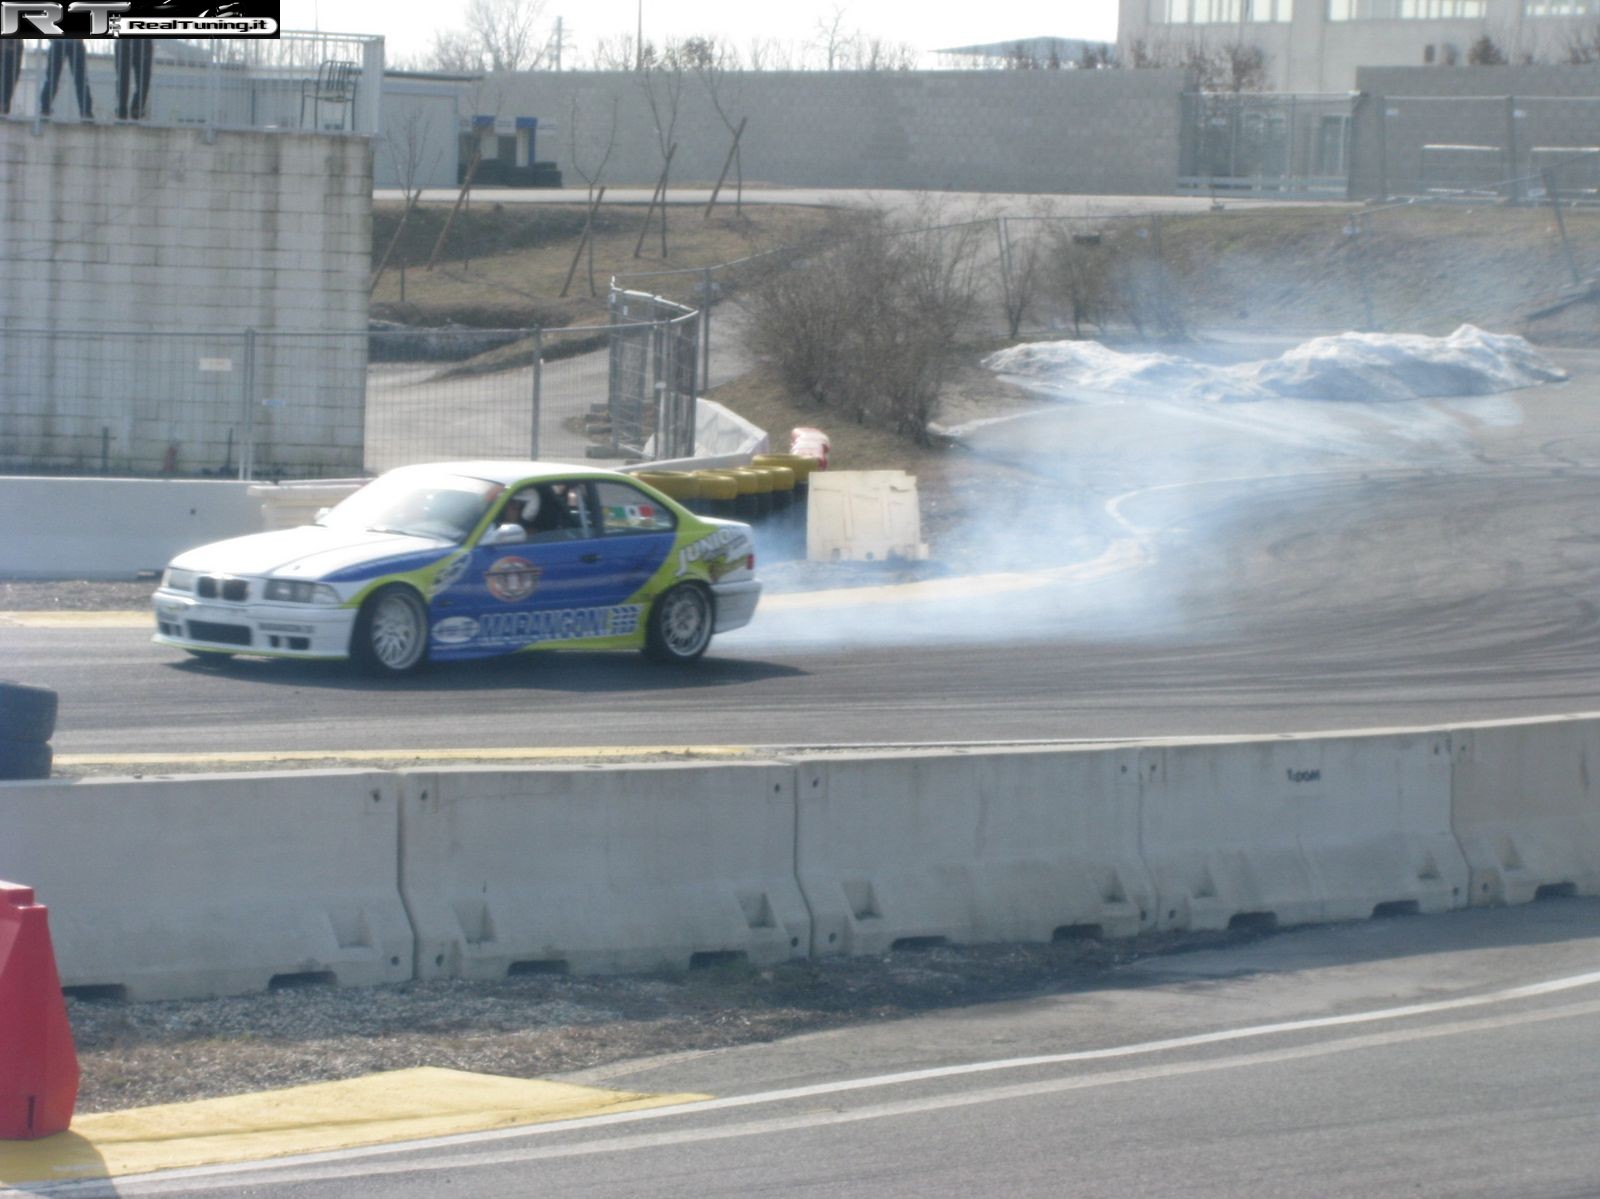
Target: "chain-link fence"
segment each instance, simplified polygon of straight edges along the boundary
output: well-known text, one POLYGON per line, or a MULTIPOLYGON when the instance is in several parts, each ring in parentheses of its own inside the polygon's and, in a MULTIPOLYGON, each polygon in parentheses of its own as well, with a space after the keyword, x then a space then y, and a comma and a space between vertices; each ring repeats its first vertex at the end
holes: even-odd
POLYGON ((656 459, 686 458, 694 454, 695 408, 701 356, 700 312, 664 298, 639 292, 614 289, 609 297, 613 322, 610 342, 608 410, 612 443, 619 452, 656 459))
POLYGON ((1351 175, 1351 194, 1370 197, 1419 196, 1480 202, 1488 198, 1519 202, 1537 198, 1529 190, 1540 186, 1542 172, 1577 161, 1586 163, 1584 171, 1567 174, 1573 199, 1593 200, 1600 185, 1600 96, 1372 96, 1364 98, 1357 113, 1351 175))
POLYGON ((1346 195, 1353 100, 1349 95, 1279 95, 1263 93, 1185 93, 1181 99, 1179 190, 1219 193, 1250 193, 1306 198, 1342 198, 1346 195))
POLYGON ((541 457, 559 461, 675 456, 692 452, 698 314, 645 296, 629 300, 638 321, 618 311, 614 324, 553 330, 390 329, 354 334, 260 331, 167 333, 0 328, 0 471, 274 478, 348 477, 432 459, 541 457))

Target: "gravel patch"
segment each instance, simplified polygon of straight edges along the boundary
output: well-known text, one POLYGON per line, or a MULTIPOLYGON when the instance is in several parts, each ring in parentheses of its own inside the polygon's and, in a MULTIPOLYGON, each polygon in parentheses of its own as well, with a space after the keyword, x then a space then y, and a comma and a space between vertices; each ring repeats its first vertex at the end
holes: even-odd
POLYGON ((906 1018, 932 1010, 1051 992, 1116 986, 1116 968, 1150 956, 1242 943, 1261 933, 1152 934, 1123 941, 1076 940, 1042 945, 948 947, 870 957, 803 960, 763 969, 736 962, 690 973, 601 977, 525 976, 494 982, 437 981, 362 988, 308 987, 223 999, 141 1003, 69 998, 68 1007, 82 1069, 79 1111, 105 1111, 340 1079, 407 1067, 432 1066, 521 1077, 548 1077, 658 1055, 731 1047, 846 1025, 906 1018))

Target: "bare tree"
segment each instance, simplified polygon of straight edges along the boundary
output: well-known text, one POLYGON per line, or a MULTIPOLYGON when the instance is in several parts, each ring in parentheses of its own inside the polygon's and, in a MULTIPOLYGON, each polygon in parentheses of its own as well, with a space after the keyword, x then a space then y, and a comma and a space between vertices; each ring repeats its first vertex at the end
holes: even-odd
MULTIPOLYGON (((676 149, 675 132, 681 101, 685 75, 682 59, 678 53, 669 52, 657 63, 653 55, 640 58, 645 64, 638 73, 638 84, 651 116, 663 164, 655 195, 659 197, 661 209, 661 253, 663 258, 668 257, 667 187, 671 161, 676 149)), ((640 256, 645 235, 657 201, 653 196, 634 256, 640 256)))
MULTIPOLYGON (((573 268, 577 264, 578 256, 587 253, 588 288, 591 296, 598 294, 594 277, 593 242, 593 228, 598 206, 596 193, 615 147, 618 127, 619 103, 615 96, 612 100, 608 127, 604 148, 592 167, 588 167, 580 150, 580 112, 577 97, 573 96, 569 118, 569 157, 573 170, 585 181, 588 193, 588 213, 579 245, 575 253, 573 268)), ((565 297, 574 271, 570 270, 561 294, 565 297)))
POLYGON ((475 73, 481 70, 481 57, 469 36, 461 31, 441 31, 435 32, 431 46, 423 57, 423 66, 427 69, 458 74, 475 73))
POLYGON ((1582 65, 1600 61, 1600 21, 1569 31, 1563 47, 1565 61, 1571 65, 1582 65))
POLYGON ((635 69, 637 56, 634 39, 631 35, 621 34, 599 39, 596 43, 590 59, 592 69, 604 71, 631 71, 635 69))
POLYGON ((424 60, 432 69, 460 73, 500 72, 537 69, 548 57, 553 41, 540 29, 545 0, 469 0, 460 13, 461 28, 435 32, 432 45, 424 60))
POLYGON ((543 12, 543 0, 469 0, 463 13, 466 30, 478 48, 485 68, 490 71, 501 72, 535 69, 544 61, 549 40, 538 31, 543 12))
MULTIPOLYGON (((731 111, 742 102, 744 73, 738 64, 737 53, 718 46, 692 68, 705 90, 714 110, 732 138, 729 154, 730 162, 735 171, 736 185, 735 211, 742 214, 742 157, 741 140, 746 118, 735 120, 731 111)), ((726 164, 705 212, 709 217, 729 168, 726 164)))
POLYGON ((918 226, 937 223, 937 215, 927 208, 899 221, 883 211, 851 215, 855 225, 849 236, 819 251, 814 249, 772 261, 772 273, 751 292, 751 344, 792 391, 845 417, 899 432, 927 444, 928 428, 948 373, 964 352, 960 339, 972 328, 977 296, 975 268, 979 238, 993 233, 990 222, 972 222, 930 230, 918 226))
POLYGON ((433 138, 435 124, 432 115, 422 108, 412 107, 398 120, 389 120, 381 142, 382 147, 401 186, 404 204, 401 216, 374 272, 368 294, 375 290, 418 202, 427 177, 439 164, 444 149, 433 138))
POLYGON ((849 39, 844 30, 846 11, 843 7, 835 6, 830 17, 817 19, 814 43, 822 53, 826 70, 830 72, 841 68, 843 60, 847 57, 849 39))
POLYGON ((1488 32, 1483 32, 1469 47, 1467 53, 1467 64, 1472 65, 1506 65, 1509 61, 1505 52, 1488 32))

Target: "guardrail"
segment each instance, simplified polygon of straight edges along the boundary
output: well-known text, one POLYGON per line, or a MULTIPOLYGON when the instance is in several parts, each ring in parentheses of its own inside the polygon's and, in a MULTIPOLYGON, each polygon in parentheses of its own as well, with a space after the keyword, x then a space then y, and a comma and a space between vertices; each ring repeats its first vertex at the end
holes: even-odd
POLYGON ((0 785, 0 876, 26 880, 50 906, 62 982, 72 992, 139 999, 238 993, 310 981, 355 985, 402 979, 675 968, 968 942, 1126 936, 1146 930, 1264 927, 1600 894, 1600 804, 1586 764, 1600 758, 1600 715, 1447 728, 1246 740, 1181 740, 1135 745, 936 750, 885 755, 804 754, 722 764, 197 776, 149 780, 54 781, 0 785))

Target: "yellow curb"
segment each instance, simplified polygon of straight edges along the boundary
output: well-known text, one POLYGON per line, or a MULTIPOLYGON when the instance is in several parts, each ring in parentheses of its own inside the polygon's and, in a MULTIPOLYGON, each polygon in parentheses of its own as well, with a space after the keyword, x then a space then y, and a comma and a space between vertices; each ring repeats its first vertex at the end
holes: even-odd
POLYGON ((367 762, 464 762, 561 761, 579 759, 614 760, 664 756, 683 758, 743 758, 758 751, 748 746, 672 746, 525 747, 505 748, 350 750, 227 751, 210 753, 148 752, 56 754, 53 761, 57 767, 96 765, 149 766, 167 764, 271 764, 308 761, 367 762))
POLYGON ((45 610, 41 611, 0 611, 0 627, 13 627, 47 629, 74 628, 142 629, 154 627, 154 615, 149 611, 101 611, 45 610))
POLYGON ((68 1132, 31 1142, 0 1142, 0 1185, 122 1176, 197 1166, 232 1163, 406 1141, 699 1101, 706 1095, 637 1093, 432 1068, 420 1068, 239 1096, 80 1116, 68 1132))

